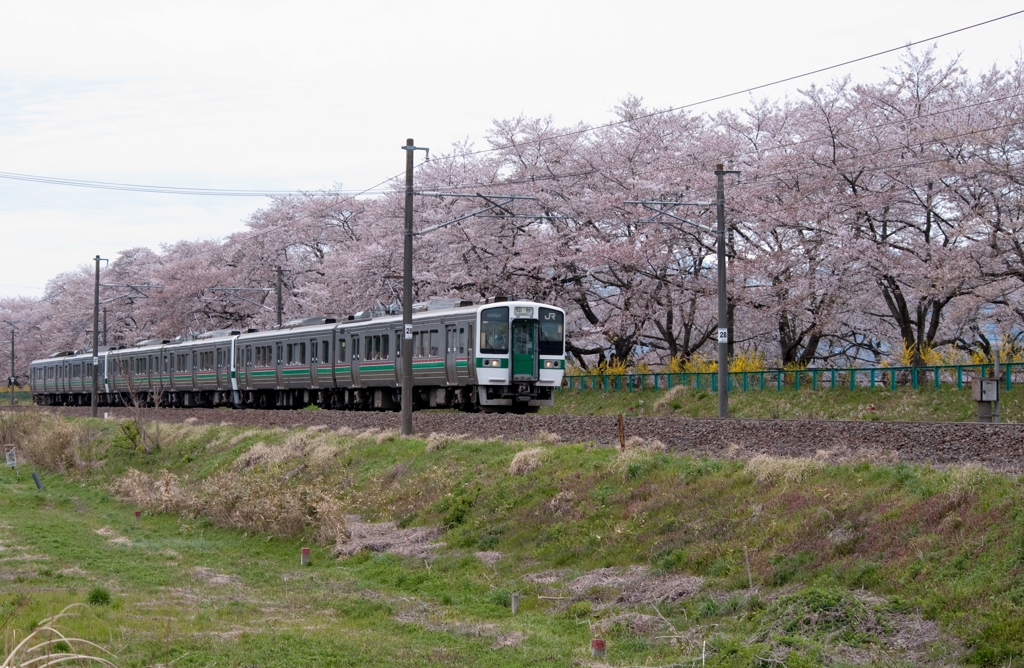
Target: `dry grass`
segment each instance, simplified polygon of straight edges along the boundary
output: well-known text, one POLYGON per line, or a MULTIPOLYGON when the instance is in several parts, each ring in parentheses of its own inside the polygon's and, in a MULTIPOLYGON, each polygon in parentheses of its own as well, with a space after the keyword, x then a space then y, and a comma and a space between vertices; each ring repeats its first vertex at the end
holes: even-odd
POLYGON ((552 445, 560 443, 562 440, 558 434, 545 430, 541 430, 535 433, 534 439, 535 441, 552 445))
POLYGON ((431 452, 443 449, 452 444, 468 439, 468 436, 452 435, 441 433, 436 433, 432 432, 427 438, 426 443, 426 451, 431 452))
POLYGON ((638 467, 645 467, 654 462, 654 452, 650 450, 633 448, 633 449, 620 450, 610 466, 611 471, 622 473, 627 472, 638 467))
POLYGON ((232 469, 241 470, 259 467, 275 467, 294 461, 304 463, 315 454, 321 463, 331 459, 329 452, 337 450, 336 435, 318 428, 293 431, 280 444, 257 443, 233 462, 232 469))
POLYGON ((178 477, 166 470, 161 470, 159 479, 134 469, 130 469, 127 473, 113 482, 108 489, 116 498, 156 512, 171 512, 186 515, 191 513, 197 504, 194 492, 186 491, 178 477))
POLYGON ((662 410, 669 406, 672 401, 678 398, 690 389, 684 385, 677 385, 677 386, 663 393, 661 397, 654 402, 652 410, 657 411, 662 410))
POLYGON ((635 449, 644 450, 652 452, 665 452, 668 448, 664 443, 657 439, 646 439, 636 436, 632 436, 626 439, 625 444, 626 449, 635 449))
POLYGON ((19 455, 38 468, 55 472, 66 472, 76 468, 78 447, 86 440, 83 430, 77 425, 61 419, 50 418, 41 421, 22 438, 19 455))
POLYGON ((20 668, 71 665, 82 666, 92 664, 116 668, 115 664, 104 658, 85 653, 96 651, 113 655, 94 643, 71 636, 61 631, 56 624, 61 618, 69 616, 71 608, 86 607, 81 603, 68 606, 55 616, 42 620, 35 626, 34 630, 19 641, 16 632, 12 631, 4 633, 4 645, 3 660, 0 664, 0 668, 20 668))
POLYGON ((256 532, 279 537, 291 537, 310 531, 316 540, 329 544, 346 534, 343 504, 315 486, 303 483, 290 483, 288 479, 264 470, 226 470, 214 475, 198 485, 162 470, 159 479, 131 468, 125 475, 115 480, 108 489, 118 499, 155 512, 171 512, 187 517, 206 516, 218 526, 256 532))
POLYGON ((508 471, 510 475, 524 475, 533 471, 540 467, 545 452, 543 448, 537 447, 518 452, 514 457, 509 467, 508 471))
POLYGON ((765 485, 780 483, 798 482, 810 474, 823 468, 823 463, 805 458, 794 458, 776 457, 760 454, 747 461, 746 470, 753 475, 758 482, 765 485))
POLYGON ((949 483, 948 494, 954 502, 960 503, 969 497, 975 495, 980 487, 993 477, 993 473, 979 464, 967 464, 960 466, 953 466, 948 471, 949 483))

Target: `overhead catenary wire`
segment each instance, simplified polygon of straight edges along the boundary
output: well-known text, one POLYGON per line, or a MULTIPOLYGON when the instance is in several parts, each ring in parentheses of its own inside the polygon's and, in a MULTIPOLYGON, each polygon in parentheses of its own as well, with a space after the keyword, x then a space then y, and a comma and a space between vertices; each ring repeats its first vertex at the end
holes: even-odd
POLYGON ((440 161, 458 159, 506 150, 515 146, 519 147, 542 143, 558 139, 586 134, 670 113, 674 113, 737 96, 750 93, 843 67, 906 49, 1023 14, 1024 10, 1019 10, 1014 12, 918 40, 839 63, 749 87, 740 90, 669 108, 655 111, 626 119, 607 123, 583 129, 569 131, 537 139, 520 142, 510 145, 459 153, 453 155, 436 157, 434 161, 440 161))
MULTIPOLYGON (((593 132, 661 115, 680 111, 768 88, 843 67, 963 32, 1023 14, 1024 10, 1014 12, 873 53, 798 74, 785 77, 732 92, 622 120, 508 145, 436 157, 434 161, 453 160, 505 150, 514 146, 524 146, 593 132)), ((10 172, 0 172, 0 178, 65 186, 147 193, 198 196, 241 197, 276 197, 295 196, 318 192, 331 192, 335 194, 351 194, 355 197, 390 192, 376 189, 402 175, 392 176, 369 188, 358 191, 296 190, 225 189, 136 184, 74 179, 10 172)), ((420 169, 425 162, 415 167, 420 169)))

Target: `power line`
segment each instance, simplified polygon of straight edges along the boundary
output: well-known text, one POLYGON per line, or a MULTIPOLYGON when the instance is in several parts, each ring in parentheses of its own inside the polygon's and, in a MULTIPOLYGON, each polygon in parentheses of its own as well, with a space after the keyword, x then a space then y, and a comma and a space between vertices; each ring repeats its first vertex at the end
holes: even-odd
MULTIPOLYGON (((580 135, 670 113, 681 111, 694 107, 749 93, 885 55, 1023 14, 1024 9, 1008 14, 887 49, 839 63, 757 85, 733 92, 623 120, 604 124, 586 129, 572 131, 538 139, 495 148, 472 151, 450 156, 440 156, 434 160, 451 160, 500 151, 516 146, 524 146, 562 138, 580 135)), ((0 172, 0 178, 57 185, 132 192, 197 196, 242 197, 277 197, 294 196, 318 191, 202 188, 122 183, 73 179, 9 172, 0 172)), ((357 196, 387 192, 375 189, 402 174, 397 174, 370 188, 360 191, 332 191, 341 194, 353 194, 357 196)))
POLYGON ((839 63, 757 85, 737 91, 666 109, 657 111, 623 120, 608 123, 581 130, 576 130, 495 148, 472 151, 450 156, 439 156, 434 160, 445 160, 458 159, 500 151, 515 147, 527 146, 557 139, 587 134, 598 130, 607 129, 661 115, 682 111, 702 105, 749 93, 810 76, 843 67, 936 40, 1019 15, 1024 14, 1024 9, 1015 12, 918 40, 839 63))
MULTIPOLYGON (((7 172, 0 172, 0 178, 57 185, 132 192, 198 196, 243 197, 276 197, 295 196, 317 191, 260 190, 199 188, 107 182, 63 178, 7 172)), ((375 189, 394 178, 390 177, 381 183, 362 191, 330 191, 339 194, 359 193, 357 195, 378 194, 375 189)))

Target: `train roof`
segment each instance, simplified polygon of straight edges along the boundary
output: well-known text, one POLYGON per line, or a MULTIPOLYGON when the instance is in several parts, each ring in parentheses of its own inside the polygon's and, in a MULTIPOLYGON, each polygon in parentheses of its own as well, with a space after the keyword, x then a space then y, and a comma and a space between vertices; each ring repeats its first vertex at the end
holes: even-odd
MULTIPOLYGON (((173 339, 148 339, 130 345, 108 348, 101 345, 98 354, 106 352, 120 354, 156 350, 171 345, 202 346, 237 337, 249 340, 271 339, 294 333, 341 329, 376 321, 381 324, 402 322, 401 306, 393 306, 363 311, 344 317, 324 315, 289 321, 278 328, 266 330, 246 329, 223 329, 204 333, 195 338, 187 339, 180 337, 173 339)), ((508 297, 494 297, 476 302, 462 299, 441 299, 413 304, 412 313, 414 320, 447 313, 472 311, 502 304, 540 304, 554 308, 560 308, 530 299, 516 299, 508 297)), ((65 357, 92 357, 91 349, 76 351, 66 351, 55 353, 46 359, 35 360, 31 363, 51 363, 65 357)))

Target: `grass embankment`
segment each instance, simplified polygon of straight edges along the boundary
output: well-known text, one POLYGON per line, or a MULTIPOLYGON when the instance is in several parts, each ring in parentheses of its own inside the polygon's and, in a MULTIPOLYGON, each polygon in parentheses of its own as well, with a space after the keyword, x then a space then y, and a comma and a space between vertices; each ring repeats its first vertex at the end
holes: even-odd
MULTIPOLYGON (((938 389, 926 387, 917 390, 901 387, 894 391, 881 388, 794 390, 788 387, 780 392, 771 389, 743 392, 734 388, 729 394, 730 415, 739 418, 853 420, 948 422, 972 422, 977 420, 977 404, 972 400, 970 387, 958 390, 953 386, 944 386, 938 389)), ((717 394, 709 391, 678 387, 668 391, 648 389, 633 391, 561 389, 556 395, 554 407, 541 409, 543 413, 592 415, 599 414, 654 415, 688 417, 715 417, 719 414, 717 394)), ((1024 387, 1017 385, 1009 391, 1001 390, 1001 421, 1007 423, 1024 422, 1024 387)))
MULTIPOLYGON (((750 458, 715 462, 642 449, 624 452, 582 444, 475 442, 450 438, 402 439, 393 434, 341 434, 324 430, 247 431, 231 426, 163 428, 161 448, 149 455, 135 449, 113 421, 61 421, 32 414, 4 418, 5 437, 25 442, 24 451, 64 473, 43 475, 46 488, 37 491, 26 469, 0 475, 0 622, 19 637, 71 602, 94 603, 66 622, 69 632, 114 651, 117 666, 547 666, 592 665, 590 639, 599 635, 608 642, 608 665, 660 665, 1024 665, 1024 490, 1019 479, 977 469, 750 458), (365 520, 397 523, 364 542, 420 557, 364 550, 336 560, 331 543, 316 543, 336 521, 339 507, 365 520), (442 545, 427 559, 422 539, 402 529, 437 528, 442 545), (300 546, 312 546, 312 566, 299 567, 300 546), (510 611, 513 592, 521 598, 518 613, 510 611)), ((346 547, 365 529, 349 516, 346 547)))

